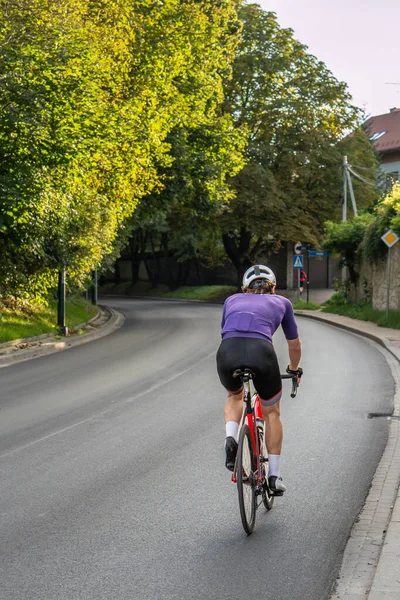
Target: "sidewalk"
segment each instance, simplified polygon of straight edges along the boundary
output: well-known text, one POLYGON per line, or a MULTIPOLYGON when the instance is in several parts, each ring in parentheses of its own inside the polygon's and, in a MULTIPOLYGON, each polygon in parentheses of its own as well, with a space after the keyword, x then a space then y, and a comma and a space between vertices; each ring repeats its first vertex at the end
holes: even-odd
MULTIPOLYGON (((329 300, 331 296, 335 293, 335 290, 330 288, 324 288, 320 289, 309 289, 309 301, 315 304, 320 305, 329 300)), ((292 301, 298 301, 298 290, 296 289, 289 290, 288 288, 284 290, 276 290, 276 294, 279 294, 288 297, 292 301)), ((300 299, 307 301, 307 291, 305 287, 300 299)))
POLYGON ((373 479, 372 485, 363 508, 353 528, 344 553, 343 561, 335 592, 331 598, 336 600, 400 600, 400 494, 399 490, 400 480, 400 330, 377 327, 374 323, 360 321, 343 316, 313 311, 298 310, 295 314, 302 317, 324 322, 329 325, 338 327, 373 340, 390 353, 385 355, 391 369, 395 383, 394 411, 391 417, 383 417, 391 419, 388 443, 373 479))

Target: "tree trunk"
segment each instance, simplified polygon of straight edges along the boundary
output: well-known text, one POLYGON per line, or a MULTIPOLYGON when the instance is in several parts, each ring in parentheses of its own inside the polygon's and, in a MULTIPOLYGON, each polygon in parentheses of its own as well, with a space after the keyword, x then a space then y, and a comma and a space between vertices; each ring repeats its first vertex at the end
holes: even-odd
POLYGON ((187 281, 190 273, 191 261, 190 259, 186 261, 185 267, 184 269, 182 264, 182 268, 183 274, 181 280, 181 285, 187 285, 187 281))
POLYGON ((118 258, 115 262, 115 283, 117 284, 121 283, 121 272, 119 259, 118 258))
POLYGON ((172 291, 173 290, 177 288, 177 283, 172 271, 169 261, 168 235, 168 234, 169 233, 165 232, 163 233, 162 234, 162 245, 164 252, 164 257, 166 262, 166 266, 168 270, 169 276, 170 281, 169 281, 168 285, 172 291))
POLYGON ((152 257, 155 265, 153 270, 152 277, 152 287, 155 288, 157 287, 160 281, 161 267, 159 252, 156 251, 154 241, 154 237, 152 234, 150 237, 150 241, 152 252, 152 257))
POLYGON ((133 233, 129 241, 130 255, 131 267, 132 285, 134 285, 138 282, 139 278, 139 271, 141 262, 143 258, 146 245, 146 235, 140 230, 133 233))
POLYGON ((222 238, 225 251, 228 257, 236 269, 238 285, 240 286, 241 282, 241 278, 244 270, 249 267, 251 263, 248 257, 249 253, 251 238, 251 233, 247 231, 241 226, 239 242, 234 235, 228 234, 223 234, 222 238))

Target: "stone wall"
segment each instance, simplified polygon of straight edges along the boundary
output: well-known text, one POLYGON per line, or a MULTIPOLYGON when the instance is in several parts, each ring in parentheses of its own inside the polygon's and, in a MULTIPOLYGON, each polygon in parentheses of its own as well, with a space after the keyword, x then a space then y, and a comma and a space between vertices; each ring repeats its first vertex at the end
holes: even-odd
MULTIPOLYGON (((387 294, 387 257, 377 263, 371 264, 363 262, 360 273, 357 292, 359 298, 365 297, 365 291, 368 290, 374 308, 381 310, 386 310, 387 294)), ((395 310, 400 310, 400 241, 391 248, 390 288, 389 301, 389 308, 395 310)))
MULTIPOLYGON (((387 258, 379 263, 374 265, 372 270, 373 274, 372 281, 372 302, 374 307, 383 310, 386 308, 387 296, 387 258)), ((391 248, 390 288, 389 303, 389 308, 396 310, 400 310, 400 241, 391 248)))

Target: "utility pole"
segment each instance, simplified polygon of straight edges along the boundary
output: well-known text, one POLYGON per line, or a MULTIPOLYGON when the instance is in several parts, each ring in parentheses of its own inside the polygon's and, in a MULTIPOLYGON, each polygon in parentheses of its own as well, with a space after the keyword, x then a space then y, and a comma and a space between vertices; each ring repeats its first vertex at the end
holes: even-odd
MULTIPOLYGON (((347 221, 347 187, 348 185, 353 211, 355 216, 359 215, 358 214, 354 192, 350 172, 356 174, 352 169, 351 165, 349 165, 347 160, 347 156, 343 156, 343 198, 342 217, 342 221, 347 221)), ((361 177, 357 175, 359 178, 361 177)))
MULTIPOLYGON (((346 154, 343 158, 343 196, 342 217, 342 221, 347 221, 347 183, 348 185, 347 176, 348 172, 347 170, 348 166, 347 159, 346 154)), ((346 266, 343 266, 341 274, 342 280, 342 284, 344 284, 346 280, 347 275, 347 271, 346 266)))
POLYGON ((348 169, 347 156, 343 156, 343 196, 342 217, 342 221, 346 221, 347 219, 347 181, 348 169))
POLYGON ((356 216, 358 216, 358 213, 355 199, 353 187, 349 170, 347 168, 347 177, 349 188, 352 204, 353 209, 355 217, 356 216))

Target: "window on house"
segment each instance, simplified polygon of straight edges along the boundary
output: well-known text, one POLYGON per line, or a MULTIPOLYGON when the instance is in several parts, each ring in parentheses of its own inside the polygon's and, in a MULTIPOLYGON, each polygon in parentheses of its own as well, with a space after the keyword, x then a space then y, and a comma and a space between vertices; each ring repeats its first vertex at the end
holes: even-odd
POLYGON ((384 132, 377 132, 372 135, 369 139, 371 140, 369 141, 375 141, 377 140, 387 133, 387 131, 382 131, 384 132))

